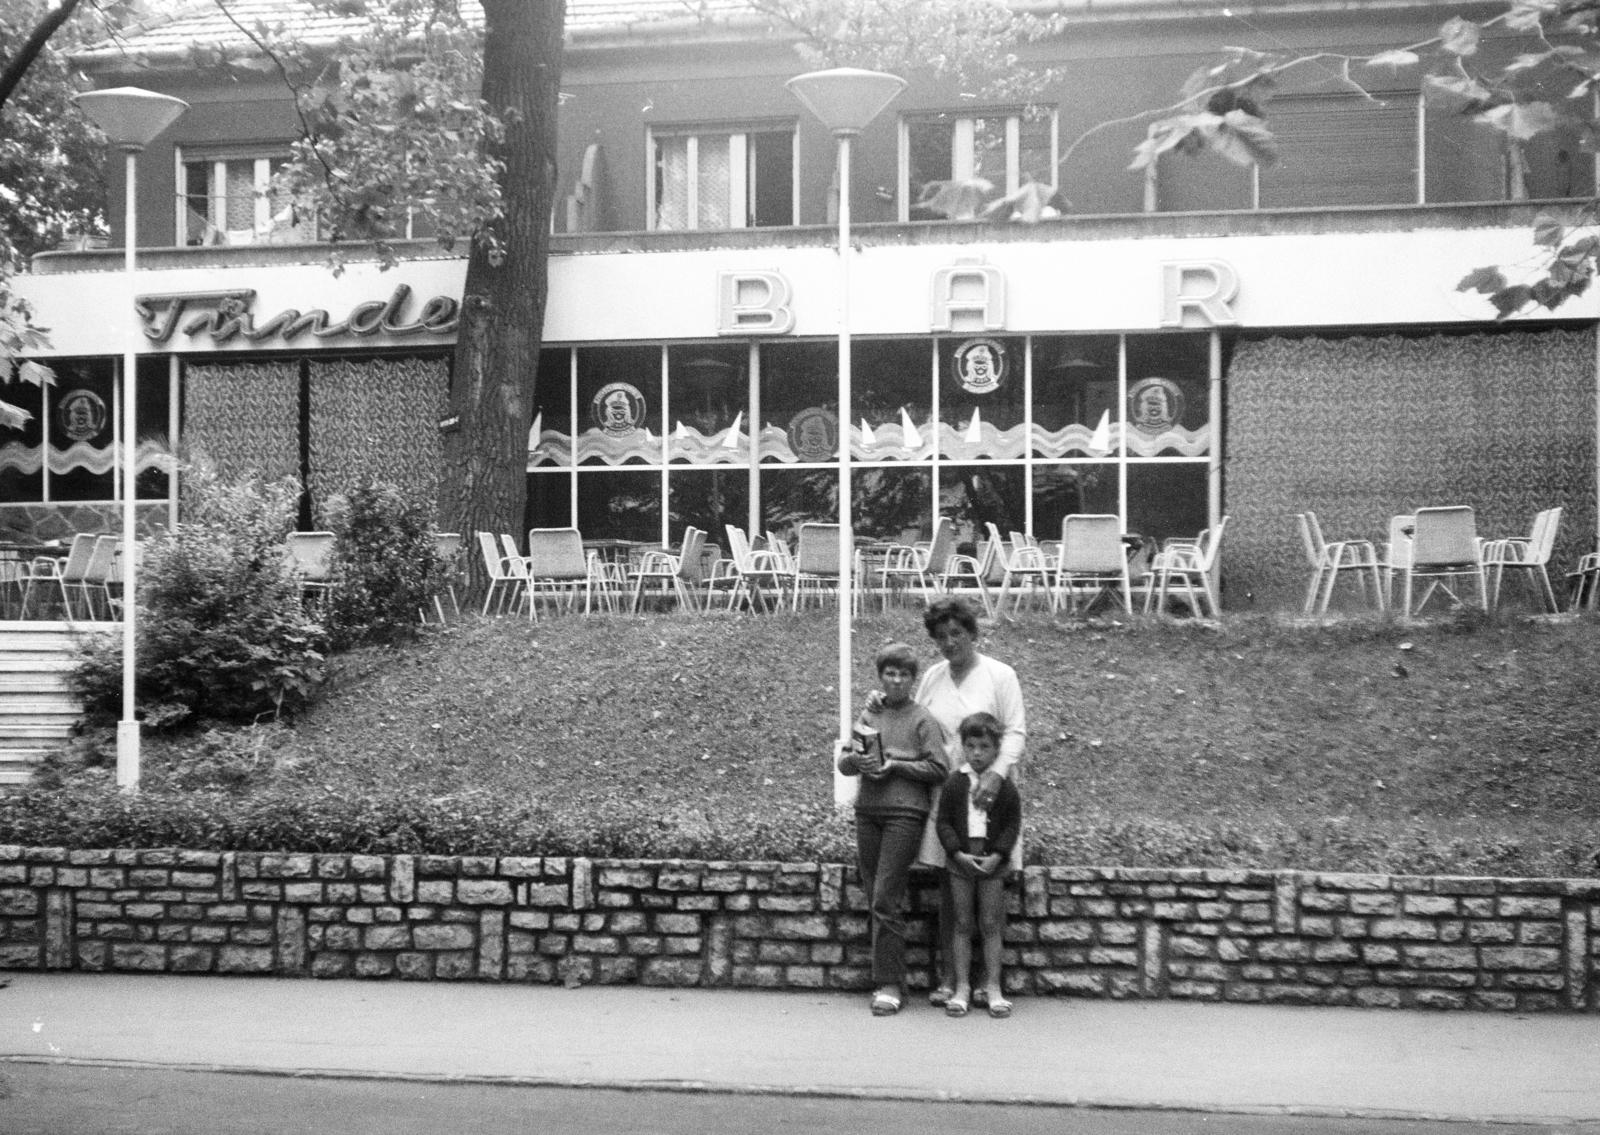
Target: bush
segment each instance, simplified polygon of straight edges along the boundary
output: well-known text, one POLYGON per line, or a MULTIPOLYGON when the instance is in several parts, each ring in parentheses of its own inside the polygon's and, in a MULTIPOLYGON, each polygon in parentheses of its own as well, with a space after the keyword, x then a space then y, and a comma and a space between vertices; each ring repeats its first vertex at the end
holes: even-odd
POLYGON ((326 621, 333 649, 343 650, 365 643, 387 643, 415 638, 419 622, 418 613, 443 584, 430 506, 408 499, 397 486, 383 482, 366 482, 349 493, 331 498, 325 508, 325 520, 337 536, 330 565, 332 586, 326 601, 326 621))
MULTIPOLYGON (((300 488, 292 478, 270 483, 254 476, 230 484, 201 463, 185 468, 184 520, 168 532, 146 540, 139 573, 137 696, 145 724, 155 731, 198 719, 241 721, 292 714, 311 702, 324 678, 324 631, 302 611, 298 585, 286 561, 282 546, 296 507, 300 488)), ((121 699, 121 637, 105 636, 88 643, 74 685, 92 716, 117 716, 121 699)))

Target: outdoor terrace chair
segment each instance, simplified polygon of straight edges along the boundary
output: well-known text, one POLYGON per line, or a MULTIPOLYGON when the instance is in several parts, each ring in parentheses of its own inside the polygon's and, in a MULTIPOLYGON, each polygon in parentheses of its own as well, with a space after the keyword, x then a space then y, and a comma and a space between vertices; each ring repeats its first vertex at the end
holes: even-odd
POLYGON ((1408 618, 1419 613, 1433 595, 1441 591, 1459 604, 1464 602, 1451 587, 1451 581, 1468 580, 1476 585, 1479 609, 1489 609, 1487 583, 1473 509, 1469 506, 1421 507, 1415 514, 1404 564, 1397 568, 1402 580, 1401 613, 1408 618), (1413 596, 1417 579, 1425 580, 1427 585, 1413 606, 1413 596))
POLYGON ((1581 556, 1576 569, 1566 575, 1568 587, 1568 611, 1574 613, 1584 610, 1594 610, 1600 602, 1600 552, 1589 552, 1581 556))
POLYGON ((879 573, 884 592, 884 606, 888 605, 891 597, 915 584, 921 591, 924 603, 931 601, 935 593, 944 590, 951 559, 956 553, 955 524, 947 517, 941 516, 935 519, 931 541, 924 547, 912 542, 892 544, 885 552, 879 573))
POLYGON ((1073 615, 1078 613, 1078 587, 1089 586, 1095 589, 1082 611, 1085 615, 1103 598, 1118 602, 1117 592, 1120 588, 1120 604, 1126 614, 1131 615, 1133 610, 1127 548, 1122 539, 1121 518, 1114 514, 1077 514, 1064 516, 1055 579, 1059 607, 1064 604, 1073 615))
POLYGON ((481 615, 486 615, 498 596, 497 614, 504 614, 508 602, 514 607, 519 602, 527 600, 525 562, 513 546, 509 556, 502 545, 512 539, 507 535, 499 537, 490 532, 478 531, 476 535, 488 582, 481 615))
POLYGON ((1012 532, 1009 550, 994 522, 988 522, 986 526, 991 546, 995 548, 1001 575, 1000 593, 995 603, 995 613, 1004 615, 1006 602, 1014 587, 1019 588, 1013 600, 1013 615, 1020 610, 1025 594, 1030 603, 1042 594, 1051 613, 1055 611, 1055 596, 1049 570, 1041 550, 1022 533, 1012 532))
MULTIPOLYGON (((460 612, 456 583, 460 578, 462 570, 462 541, 459 533, 449 532, 435 532, 434 537, 435 551, 439 575, 444 587, 444 594, 450 598, 453 613, 459 618, 460 612)), ((446 621, 441 594, 436 592, 429 598, 441 625, 446 621)), ((420 621, 426 622, 426 611, 419 611, 420 621)))
POLYGON ((332 531, 298 531, 289 533, 285 540, 285 547, 291 568, 298 579, 303 601, 324 596, 331 588, 331 557, 336 537, 332 531))
POLYGON ((1543 611, 1553 614, 1559 610, 1559 605, 1548 574, 1548 567, 1563 509, 1558 507, 1538 511, 1528 537, 1511 537, 1487 542, 1483 546, 1481 559, 1488 576, 1490 610, 1498 607, 1504 574, 1507 569, 1526 573, 1529 583, 1536 589, 1543 611))
POLYGON ((528 552, 525 560, 531 608, 542 597, 549 598, 557 608, 575 612, 579 595, 583 597, 584 614, 593 612, 596 597, 611 610, 617 609, 614 582, 606 576, 597 556, 591 556, 583 546, 582 537, 577 528, 530 528, 528 535, 528 552))
POLYGON ((782 602, 786 585, 792 581, 792 573, 785 571, 777 555, 771 551, 758 551, 752 548, 745 532, 736 525, 725 525, 735 579, 729 595, 729 609, 735 609, 741 602, 748 603, 753 610, 764 611, 772 609, 768 601, 768 594, 774 595, 778 604, 782 602))
POLYGON ((686 527, 684 537, 677 554, 659 550, 645 551, 638 567, 632 574, 633 589, 632 612, 638 614, 648 587, 659 588, 662 596, 676 594, 680 609, 686 611, 697 610, 699 605, 696 596, 702 564, 701 554, 707 533, 693 525, 686 527))
POLYGON ((1214 528, 1203 530, 1193 542, 1185 540, 1167 543, 1151 560, 1151 582, 1145 598, 1145 611, 1165 612, 1170 593, 1175 585, 1182 587, 1191 612, 1198 617, 1220 618, 1220 604, 1216 576, 1222 538, 1229 519, 1225 514, 1214 528))
POLYGON ((39 608, 36 616, 50 613, 55 599, 59 599, 63 617, 71 622, 73 614, 70 589, 80 586, 93 556, 97 535, 90 533, 80 533, 74 536, 64 559, 48 556, 35 557, 18 578, 22 587, 21 618, 28 619, 35 595, 41 593, 46 603, 39 608))
MULTIPOLYGON (((116 542, 111 565, 104 581, 104 599, 109 618, 121 620, 125 600, 125 565, 130 552, 119 538, 116 542)), ((142 562, 144 541, 136 540, 132 546, 131 555, 135 570, 142 562)))
POLYGON ((85 619, 96 620, 103 614, 106 619, 110 617, 107 589, 107 585, 115 564, 120 544, 120 536, 103 534, 95 538, 92 554, 80 577, 66 583, 70 593, 75 590, 80 601, 82 614, 85 619))
POLYGON ((985 541, 978 555, 968 555, 957 550, 953 550, 938 581, 940 590, 946 594, 955 594, 957 587, 975 589, 986 617, 992 617, 994 612, 989 587, 991 581, 998 582, 999 572, 996 566, 997 552, 993 544, 985 541))
POLYGON ((1372 541, 1358 539, 1327 542, 1314 512, 1308 511, 1295 515, 1311 573, 1303 609, 1303 615, 1325 614, 1330 605, 1334 588, 1341 573, 1353 574, 1365 601, 1369 582, 1373 590, 1373 601, 1380 612, 1386 607, 1383 571, 1372 541))
POLYGON ((839 538, 839 524, 807 522, 800 526, 795 562, 795 572, 790 608, 797 611, 803 602, 814 596, 820 608, 827 592, 831 590, 836 596, 840 585, 839 538))

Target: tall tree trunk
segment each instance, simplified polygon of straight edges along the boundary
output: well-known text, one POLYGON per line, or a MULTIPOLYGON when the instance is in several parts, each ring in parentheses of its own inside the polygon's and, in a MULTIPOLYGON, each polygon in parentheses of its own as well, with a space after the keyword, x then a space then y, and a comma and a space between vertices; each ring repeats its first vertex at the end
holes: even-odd
MULTIPOLYGON (((556 143, 565 0, 482 0, 486 24, 482 97, 506 122, 505 138, 492 151, 506 163, 503 181, 505 216, 494 225, 505 247, 505 259, 497 267, 477 244, 470 251, 443 446, 440 509, 443 526, 461 533, 467 549, 475 554, 475 531, 519 532, 526 504, 526 438, 531 422, 546 295, 549 224, 556 185, 556 143)), ((481 557, 468 556, 475 584, 482 584, 481 557)))

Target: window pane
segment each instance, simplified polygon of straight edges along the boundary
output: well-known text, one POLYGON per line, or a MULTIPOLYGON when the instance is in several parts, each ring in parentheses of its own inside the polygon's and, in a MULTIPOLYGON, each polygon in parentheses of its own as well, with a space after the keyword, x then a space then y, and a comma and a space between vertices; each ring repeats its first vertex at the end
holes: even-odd
POLYGON ((225 164, 225 223, 221 226, 229 231, 231 240, 237 234, 243 234, 247 240, 254 232, 256 224, 256 206, 257 190, 254 159, 229 160, 225 164))
POLYGON ((859 540, 900 541, 907 529, 916 529, 920 540, 922 532, 931 532, 931 474, 929 470, 917 468, 859 468, 852 471, 852 516, 855 535, 859 540))
POLYGON ((908 182, 912 219, 938 219, 940 215, 915 207, 926 185, 933 181, 947 181, 952 178, 953 122, 942 118, 912 120, 908 125, 908 182))
POLYGON ((1194 334, 1136 335, 1128 336, 1127 447, 1130 456, 1200 456, 1209 452, 1211 433, 1209 425, 1209 341, 1207 332, 1194 334))
POLYGON ((794 169, 793 160, 793 134, 788 131, 772 131, 749 135, 750 167, 748 197, 751 214, 750 223, 756 226, 789 226, 795 223, 793 192, 794 169))
POLYGON ((1022 174, 1043 185, 1057 185, 1057 177, 1052 158, 1053 115, 1047 110, 1038 110, 1021 116, 1020 129, 1019 169, 1022 174))
POLYGON ((659 229, 687 229, 689 224, 688 169, 688 137, 656 137, 656 212, 655 227, 659 229))
POLYGON ((973 148, 972 163, 974 175, 988 181, 999 191, 1004 192, 1008 189, 1007 176, 1006 116, 978 118, 973 120, 973 148))
MULTIPOLYGON (((568 527, 572 525, 570 497, 571 475, 567 472, 541 471, 527 475, 528 497, 524 528, 543 527, 568 527)), ((523 541, 519 535, 519 545, 523 541)))
POLYGON ((838 474, 836 469, 824 469, 767 469, 761 473, 761 516, 763 529, 791 529, 806 521, 838 522, 838 474))
POLYGON ((738 344, 714 344, 669 348, 670 422, 668 449, 669 461, 697 464, 747 463, 750 451, 748 422, 742 417, 748 401, 748 387, 745 375, 746 348, 738 344))
POLYGON ((725 526, 731 524, 743 528, 748 520, 749 473, 746 469, 722 469, 692 470, 676 468, 669 475, 668 537, 675 550, 687 525, 694 525, 707 533, 707 542, 726 548, 725 526))
POLYGON ((183 167, 184 181, 183 191, 185 202, 185 243, 189 245, 199 245, 207 242, 208 230, 212 228, 210 203, 212 162, 186 162, 183 167))
POLYGON ((1170 537, 1194 537, 1208 525, 1207 464, 1194 463, 1131 464, 1128 468, 1128 514, 1127 527, 1130 531, 1159 542, 1170 537))
POLYGON ((1105 514, 1120 515, 1117 463, 1038 465, 1033 466, 1034 535, 1041 540, 1059 540, 1064 516, 1076 514, 1105 514))
POLYGON ((1010 459, 1023 457, 1026 443, 1024 420, 1023 343, 1022 339, 981 337, 962 340, 941 340, 939 344, 941 370, 939 455, 946 460, 1010 459))
POLYGON ((985 537, 985 523, 994 522, 1004 537, 1013 529, 1022 530, 1025 522, 1025 470, 1019 466, 993 466, 968 465, 945 468, 941 472, 940 513, 956 520, 959 528, 967 538, 975 540, 985 537))
POLYGON ((731 227, 729 209, 731 171, 730 160, 730 141, 728 135, 701 135, 698 140, 698 178, 696 206, 696 227, 703 229, 723 229, 731 227))
POLYGON ((764 462, 801 463, 833 463, 837 458, 838 416, 837 343, 774 343, 761 348, 760 406, 763 425, 759 458, 764 462))
POLYGON ((530 429, 534 442, 528 457, 529 468, 544 466, 565 466, 571 464, 573 438, 571 398, 569 377, 571 352, 565 349, 544 348, 540 352, 536 386, 535 420, 530 429))
POLYGON ((650 347, 601 347, 578 351, 578 392, 575 413, 583 428, 576 443, 578 464, 658 464, 661 460, 661 411, 660 348, 650 347))
POLYGON ((169 482, 173 474, 162 458, 174 452, 169 434, 171 394, 168 359, 163 358, 141 358, 139 362, 137 397, 137 434, 139 441, 137 485, 137 500, 166 499, 169 494, 169 482))
POLYGON ((1033 408, 1033 454, 1038 457, 1057 458, 1070 455, 1105 456, 1113 451, 1120 416, 1117 404, 1118 344, 1116 336, 1076 336, 1034 339, 1033 408))
POLYGON ((586 539, 623 539, 655 542, 661 540, 661 478, 658 472, 639 472, 604 469, 588 469, 578 474, 578 526, 586 539))
POLYGON ((927 340, 855 340, 852 344, 852 405, 853 453, 858 460, 925 460, 932 457, 935 431, 932 425, 932 357, 927 340), (872 440, 861 432, 865 421, 872 440))
MULTIPOLYGON (((29 412, 32 416, 23 426, 17 428, 0 426, 0 500, 10 503, 42 501, 44 490, 41 453, 44 408, 42 389, 30 383, 16 382, 5 385, 0 392, 0 399, 29 412)), ((59 376, 61 364, 52 363, 59 376)))
POLYGON ((50 499, 68 501, 115 499, 113 468, 117 460, 115 443, 117 398, 114 392, 116 365, 110 358, 53 363, 57 380, 45 396, 45 411, 49 416, 50 499))

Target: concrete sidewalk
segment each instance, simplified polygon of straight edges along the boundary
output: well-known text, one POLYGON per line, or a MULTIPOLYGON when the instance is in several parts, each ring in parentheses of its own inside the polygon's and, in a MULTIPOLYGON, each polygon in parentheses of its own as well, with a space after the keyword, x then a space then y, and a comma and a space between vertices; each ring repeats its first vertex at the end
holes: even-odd
POLYGON ((872 1018, 864 995, 622 987, 557 988, 542 986, 42 973, 0 973, 0 1059, 148 1065, 217 1070, 739 1092, 777 1092, 893 1098, 1553 1123, 1600 1122, 1600 1022, 1587 1016, 1435 1013, 1154 1002, 1020 999, 1011 1020, 949 1019, 918 1000, 895 1018, 872 1018))

